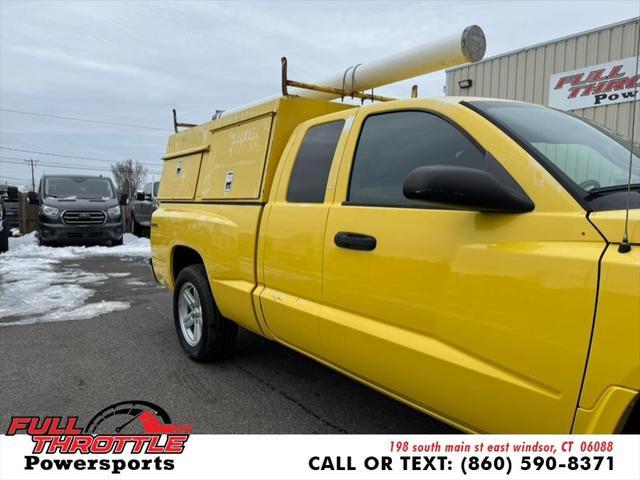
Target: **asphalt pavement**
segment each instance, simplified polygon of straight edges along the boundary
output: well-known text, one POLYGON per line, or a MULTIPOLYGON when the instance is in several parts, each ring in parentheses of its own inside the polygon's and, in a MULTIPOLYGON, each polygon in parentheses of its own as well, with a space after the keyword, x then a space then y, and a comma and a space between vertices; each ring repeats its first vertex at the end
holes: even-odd
POLYGON ((64 260, 56 268, 72 267, 95 273, 115 273, 95 293, 92 300, 130 302, 131 308, 88 319, 0 327, 0 430, 5 431, 12 415, 44 415, 77 416, 85 423, 98 411, 110 404, 126 400, 147 400, 162 406, 170 415, 173 423, 192 424, 195 433, 455 433, 454 429, 383 395, 280 345, 241 329, 233 357, 221 363, 199 364, 187 358, 180 348, 173 325, 171 292, 154 283, 145 259, 138 257, 96 257, 64 260))

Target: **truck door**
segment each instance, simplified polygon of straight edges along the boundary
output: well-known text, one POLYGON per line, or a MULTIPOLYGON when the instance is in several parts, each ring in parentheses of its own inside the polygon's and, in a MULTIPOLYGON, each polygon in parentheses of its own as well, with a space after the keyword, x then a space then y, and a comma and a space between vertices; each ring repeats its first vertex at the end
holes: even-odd
POLYGON ((297 133, 295 143, 279 168, 280 181, 265 210, 263 218, 266 223, 262 260, 265 289, 261 292, 260 301, 265 319, 272 334, 284 342, 302 350, 316 354, 320 354, 317 319, 317 314, 322 301, 322 264, 324 232, 329 206, 333 196, 339 154, 342 150, 338 146, 345 121, 338 114, 336 119, 320 124, 308 126, 297 133))
MULTIPOLYGON (((498 131, 483 138, 513 163, 524 190, 536 204, 535 211, 524 214, 494 214, 444 209, 405 199, 401 189, 408 173, 419 166, 444 163, 487 170, 512 189, 521 189, 515 179, 462 128, 434 110, 390 111, 383 107, 358 113, 344 154, 335 196, 327 221, 323 278, 324 305, 319 315, 319 328, 326 358, 343 369, 432 414, 446 418, 469 430, 499 432, 570 432, 584 368, 596 296, 597 262, 604 246, 586 222, 584 211, 554 211, 547 195, 566 195, 538 164, 498 131)), ((486 121, 482 132, 493 130, 486 121)))

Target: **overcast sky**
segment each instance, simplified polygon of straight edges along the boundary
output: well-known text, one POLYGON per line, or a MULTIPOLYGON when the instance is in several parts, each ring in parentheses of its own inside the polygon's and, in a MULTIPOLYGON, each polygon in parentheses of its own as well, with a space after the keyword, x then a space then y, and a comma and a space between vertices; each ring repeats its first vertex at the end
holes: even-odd
MULTIPOLYGON (((351 65, 383 56, 477 24, 482 27, 488 40, 486 57, 637 16, 640 1, 561 1, 335 2, 254 2, 22 1, 0 0, 0 105, 2 109, 75 117, 157 128, 162 130, 108 126, 0 111, 0 179, 22 184, 31 177, 29 168, 21 163, 24 158, 40 159, 35 174, 65 172, 52 164, 93 168, 89 170, 73 169, 66 172, 96 174, 109 167, 109 162, 85 160, 10 150, 17 149, 107 160, 134 158, 147 164, 151 173, 160 171, 162 155, 172 126, 171 109, 176 107, 181 121, 199 123, 209 120, 216 109, 228 109, 279 91, 280 56, 288 56, 291 79, 313 81, 351 65)), ((445 74, 440 72, 380 89, 376 93, 407 98, 412 83, 419 83, 420 96, 442 96, 445 74)))

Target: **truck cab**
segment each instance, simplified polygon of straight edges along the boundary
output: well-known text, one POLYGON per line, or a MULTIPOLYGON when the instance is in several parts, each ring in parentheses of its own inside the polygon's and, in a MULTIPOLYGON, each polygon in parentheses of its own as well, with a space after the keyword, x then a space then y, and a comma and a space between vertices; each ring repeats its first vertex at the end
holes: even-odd
POLYGON ((134 200, 130 202, 131 208, 131 217, 132 231, 135 236, 140 236, 149 230, 151 223, 151 218, 154 211, 158 208, 157 196, 160 182, 150 182, 145 184, 143 190, 136 192, 136 196, 134 200))
POLYGON ((415 408, 468 432, 515 433, 600 433, 625 431, 637 420, 640 385, 640 175, 637 156, 629 167, 629 147, 603 130, 567 114, 526 103, 455 97, 385 102, 357 108, 333 103, 286 97, 179 133, 170 138, 159 191, 162 202, 151 227, 152 263, 156 277, 174 292, 174 321, 181 346, 189 356, 201 362, 228 356, 238 325, 283 344, 415 408))
POLYGON ((113 182, 108 178, 95 176, 45 175, 40 180, 38 193, 30 192, 28 201, 39 205, 39 211, 36 235, 40 244, 46 246, 65 244, 75 244, 90 245, 94 244, 121 245, 123 240, 123 228, 120 204, 125 198, 118 199, 113 182))

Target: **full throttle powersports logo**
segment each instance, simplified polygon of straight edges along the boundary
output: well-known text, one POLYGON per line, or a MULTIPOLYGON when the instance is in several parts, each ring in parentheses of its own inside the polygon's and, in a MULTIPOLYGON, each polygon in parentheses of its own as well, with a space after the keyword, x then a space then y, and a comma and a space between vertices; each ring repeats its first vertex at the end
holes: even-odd
POLYGON ((587 66, 569 71, 550 74, 549 81, 548 106, 566 111, 601 106, 619 103, 637 101, 638 97, 637 89, 640 85, 640 75, 636 74, 637 60, 635 56, 610 62, 587 66))
POLYGON ((6 433, 7 437, 26 432, 34 443, 32 455, 25 455, 25 470, 68 471, 72 470, 87 471, 95 470, 106 471, 116 474, 125 471, 174 470, 174 459, 162 457, 182 453, 189 436, 192 432, 192 425, 173 425, 169 416, 165 410, 150 402, 135 400, 112 404, 95 414, 85 427, 79 426, 79 418, 50 416, 42 417, 16 416, 12 418, 6 433), (59 454, 77 454, 88 455, 81 458, 61 458, 59 454), (145 455, 145 458, 130 458, 132 455, 145 455), (119 454, 126 458, 113 458, 119 454))

